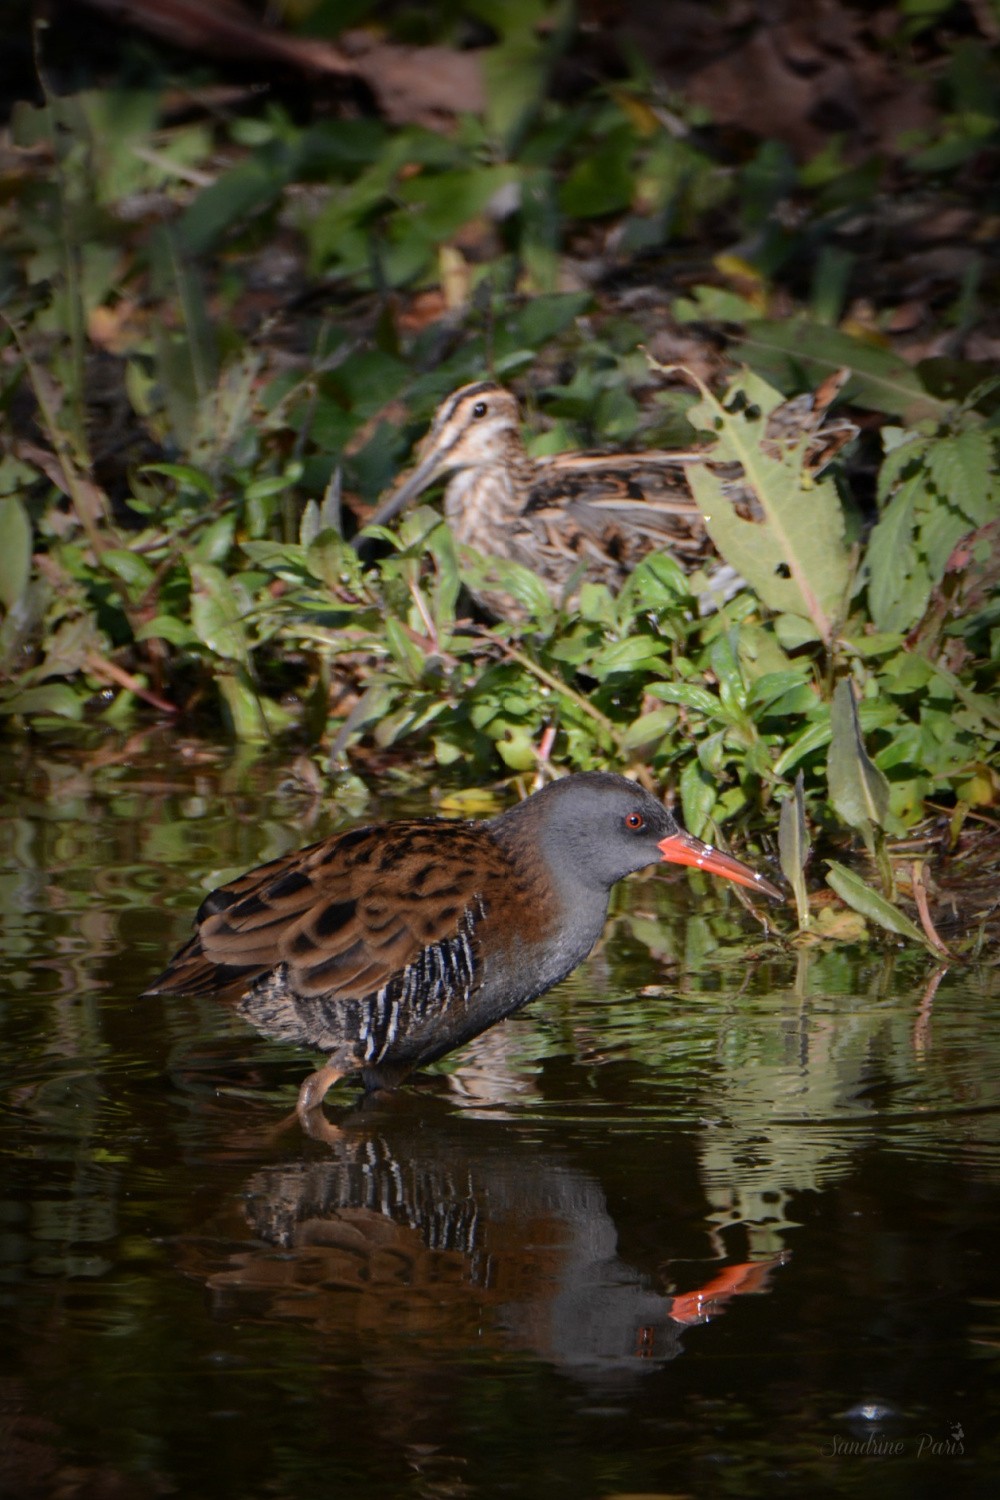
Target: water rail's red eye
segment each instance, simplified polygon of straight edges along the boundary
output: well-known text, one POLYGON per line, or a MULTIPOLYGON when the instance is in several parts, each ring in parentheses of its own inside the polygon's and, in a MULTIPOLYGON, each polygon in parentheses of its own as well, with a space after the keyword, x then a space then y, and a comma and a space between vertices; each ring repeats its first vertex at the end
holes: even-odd
POLYGON ((641 813, 637 811, 633 811, 625 816, 625 824, 627 828, 633 831, 637 831, 641 829, 645 826, 645 819, 641 813))

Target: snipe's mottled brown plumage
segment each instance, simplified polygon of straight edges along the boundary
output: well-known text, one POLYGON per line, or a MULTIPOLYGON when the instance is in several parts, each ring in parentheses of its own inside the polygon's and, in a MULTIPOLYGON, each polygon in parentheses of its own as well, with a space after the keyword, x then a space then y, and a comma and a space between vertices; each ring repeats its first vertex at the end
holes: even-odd
MULTIPOLYGON (((570 604, 583 578, 618 588, 646 554, 667 550, 688 572, 714 554, 702 515, 691 494, 686 475, 688 465, 704 461, 702 449, 601 454, 573 452, 537 458, 528 455, 521 438, 518 403, 512 392, 489 380, 459 388, 443 402, 418 450, 415 465, 370 517, 369 524, 384 524, 437 480, 448 475, 444 501, 445 515, 459 542, 485 555, 518 562, 538 574, 556 604, 570 604)), ((857 430, 848 422, 826 422, 826 411, 845 379, 837 375, 813 396, 798 397, 777 407, 768 421, 768 441, 777 450, 811 435, 806 464, 814 472, 823 467, 857 430)), ((476 596, 491 613, 514 618, 519 612, 507 594, 486 590, 476 596)), ((739 476, 733 476, 732 502, 752 504, 740 495, 739 476)))
POLYGON ((307 1042, 328 1054, 328 1063, 304 1081, 297 1106, 303 1120, 319 1107, 329 1086, 346 1073, 361 1069, 366 1088, 395 1087, 406 1074, 468 1041, 565 978, 587 956, 603 929, 611 887, 628 874, 660 861, 692 865, 780 899, 780 891, 745 865, 685 833, 658 800, 624 777, 587 772, 556 781, 496 818, 474 823, 416 820, 355 828, 254 870, 208 895, 196 916, 196 932, 146 993, 212 995, 229 999, 259 1030, 272 1037, 307 1042))

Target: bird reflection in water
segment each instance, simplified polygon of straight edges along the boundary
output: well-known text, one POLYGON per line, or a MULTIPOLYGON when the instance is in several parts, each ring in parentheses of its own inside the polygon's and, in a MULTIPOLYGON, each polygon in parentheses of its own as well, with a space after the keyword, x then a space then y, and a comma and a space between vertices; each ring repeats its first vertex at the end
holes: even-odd
POLYGON ((356 1358, 359 1343, 369 1361, 397 1369, 398 1379, 422 1385, 421 1367, 444 1357, 530 1352, 594 1387, 615 1386, 680 1354, 683 1331, 722 1314, 740 1295, 767 1292, 772 1273, 785 1257, 720 1264, 720 1237, 706 1234, 703 1275, 685 1258, 685 1279, 695 1287, 672 1295, 665 1289, 663 1265, 641 1271, 619 1255, 618 1230, 598 1178, 562 1149, 539 1150, 536 1138, 506 1121, 471 1120, 449 1113, 443 1119, 422 1100, 419 1126, 381 1103, 362 1108, 342 1131, 329 1157, 272 1164, 256 1171, 222 1222, 184 1247, 183 1268, 209 1285, 220 1311, 266 1306, 267 1316, 310 1323, 325 1338, 331 1360, 356 1358), (401 1339, 405 1339, 405 1371, 399 1367, 401 1339))

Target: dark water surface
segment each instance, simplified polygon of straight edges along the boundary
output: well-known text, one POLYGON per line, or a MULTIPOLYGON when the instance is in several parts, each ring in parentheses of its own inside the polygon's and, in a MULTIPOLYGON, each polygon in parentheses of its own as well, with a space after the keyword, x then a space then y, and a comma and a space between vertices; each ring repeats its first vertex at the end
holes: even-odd
MULTIPOLYGON (((1000 1168, 1000 978, 994 966, 936 974, 923 953, 840 946, 797 952, 770 943, 729 890, 680 871, 633 879, 620 889, 604 946, 568 983, 397 1095, 356 1108, 350 1084, 330 1096, 341 1138, 314 1142, 285 1120, 313 1054, 262 1039, 217 1005, 136 998, 182 938, 203 891, 232 873, 331 831, 339 811, 283 791, 280 767, 162 743, 90 754, 5 751, 0 850, 2 1092, 0 1494, 16 1497, 452 1497, 551 1497, 997 1494, 1000 1490, 1000 1288, 996 1271, 1000 1168)), ((430 810, 430 799, 413 793, 368 806, 365 817, 430 810)))

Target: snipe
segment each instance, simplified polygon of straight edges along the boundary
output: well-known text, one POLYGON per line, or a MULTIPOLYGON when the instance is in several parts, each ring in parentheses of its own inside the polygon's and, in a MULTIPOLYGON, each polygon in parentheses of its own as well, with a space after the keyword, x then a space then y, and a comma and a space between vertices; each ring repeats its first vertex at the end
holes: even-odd
MULTIPOLYGON (((571 605, 581 580, 597 581, 617 589, 645 555, 666 550, 689 572, 713 556, 713 548, 686 479, 687 465, 704 461, 702 450, 601 453, 570 452, 538 458, 528 455, 521 437, 518 402, 512 393, 492 381, 479 381, 456 390, 440 406, 418 450, 415 464, 369 519, 368 524, 384 524, 438 480, 447 476, 443 511, 459 542, 484 555, 518 562, 538 574, 556 604, 571 605)), ((857 431, 848 421, 827 422, 826 411, 845 380, 837 375, 813 394, 781 404, 768 419, 768 440, 776 449, 796 443, 808 432, 807 466, 816 473, 857 431)), ((476 595, 480 603, 493 615, 516 618, 519 610, 506 593, 486 590, 476 595)))

